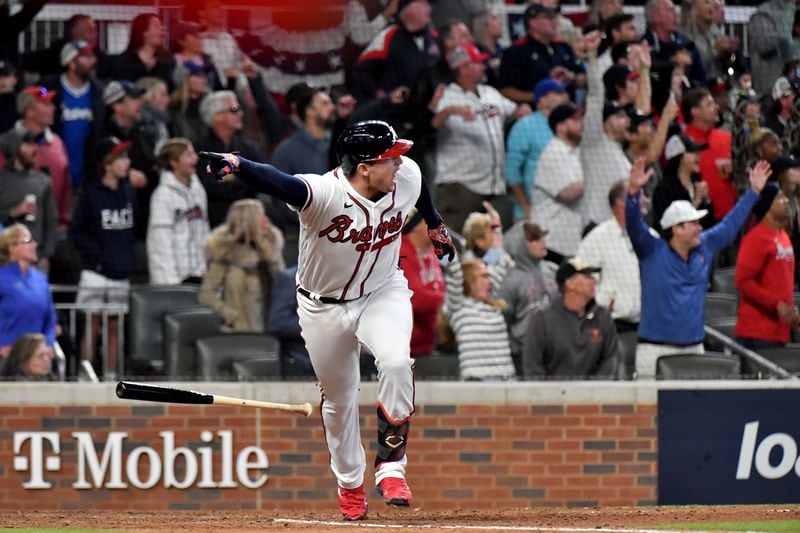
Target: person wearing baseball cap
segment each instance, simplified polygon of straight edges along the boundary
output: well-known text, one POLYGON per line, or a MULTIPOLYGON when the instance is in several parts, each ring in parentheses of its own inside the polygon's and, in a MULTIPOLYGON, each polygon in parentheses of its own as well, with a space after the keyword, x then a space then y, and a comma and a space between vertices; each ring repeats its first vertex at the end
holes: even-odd
POLYGON ((552 377, 586 379, 615 379, 618 355, 618 335, 613 321, 607 309, 595 303, 596 283, 595 275, 600 272, 600 268, 590 265, 580 258, 572 257, 564 261, 556 272, 556 279, 561 295, 550 302, 548 306, 536 310, 530 315, 522 355, 523 377, 543 379, 552 377))
MULTIPOLYGON (((114 80, 107 84, 103 93, 103 99, 106 105, 107 113, 104 135, 132 141, 134 147, 131 168, 128 179, 134 187, 141 188, 145 185, 149 179, 155 179, 155 173, 151 173, 148 179, 144 172, 155 168, 155 149, 156 135, 141 120, 141 112, 143 104, 141 96, 145 91, 128 80, 114 80)), ((140 194, 140 201, 144 202, 148 194, 143 190, 140 194)), ((102 154, 98 154, 98 159, 102 158, 102 154)), ((147 208, 143 208, 141 212, 146 212, 147 208)), ((143 219, 138 225, 143 225, 143 219)))
POLYGON ((565 85, 551 77, 539 81, 534 88, 534 98, 535 112, 514 122, 507 139, 505 166, 506 182, 515 197, 514 212, 515 219, 527 218, 530 208, 530 200, 533 193, 534 179, 539 158, 542 152, 553 137, 553 132, 548 123, 548 117, 555 107, 567 101, 569 97, 565 85))
POLYGON ((562 83, 570 83, 574 78, 576 73, 584 71, 582 67, 577 67, 574 51, 569 45, 558 40, 558 9, 546 6, 540 3, 533 3, 526 8, 523 17, 526 35, 507 49, 502 57, 498 85, 503 95, 517 103, 532 103, 534 96, 534 89, 538 81, 549 78, 554 78, 562 83))
POLYGON ((134 99, 140 98, 144 91, 128 80, 116 80, 108 83, 103 92, 103 99, 106 106, 112 106, 117 103, 122 101, 127 97, 134 99))
POLYGON ((706 210, 698 209, 686 200, 675 200, 664 212, 659 221, 663 231, 662 238, 652 235, 642 216, 640 192, 651 176, 653 171, 646 171, 644 157, 634 162, 630 175, 625 210, 627 231, 639 260, 642 289, 642 316, 638 330, 639 340, 636 353, 636 370, 640 378, 655 378, 656 361, 660 356, 678 353, 703 353, 705 306, 708 282, 716 253, 732 242, 759 198, 771 173, 770 164, 760 160, 750 171, 750 187, 724 219, 712 228, 703 231, 699 221, 706 215, 706 210))
POLYGON ((447 54, 447 61, 450 68, 457 72, 461 67, 472 64, 483 65, 485 71, 485 62, 491 57, 490 54, 481 52, 473 43, 466 43, 462 45, 457 46, 447 54))
POLYGON ((652 220, 658 223, 669 206, 676 200, 681 200, 689 202, 697 209, 703 209, 706 214, 701 221, 702 229, 708 229, 716 223, 708 196, 708 189, 707 182, 703 181, 699 172, 700 153, 708 147, 704 144, 699 144, 690 138, 679 134, 671 136, 666 144, 664 152, 667 161, 664 170, 662 179, 656 186, 653 192, 652 203, 652 220))
MULTIPOLYGON (((130 277, 136 270, 134 222, 137 208, 136 192, 128 180, 131 162, 127 152, 133 143, 114 137, 104 137, 97 142, 97 153, 100 158, 98 180, 93 180, 84 187, 77 204, 69 235, 80 256, 82 266, 76 303, 81 304, 124 303, 127 299, 130 277)), ((108 352, 107 367, 102 369, 107 375, 118 372, 118 330, 116 317, 109 317, 106 345, 108 352)), ((82 346, 81 359, 94 362, 94 354, 88 351, 88 346, 97 346, 97 339, 100 328, 100 318, 97 314, 92 320, 91 334, 93 341, 82 346)))
POLYGON ((94 46, 88 42, 80 39, 76 39, 65 43, 60 52, 60 63, 62 67, 66 67, 70 63, 79 57, 94 58, 96 59, 94 46))
POLYGON ((6 226, 16 223, 22 223, 27 227, 38 245, 37 249, 42 266, 45 267, 55 251, 57 236, 58 214, 53 199, 51 178, 35 168, 35 160, 38 149, 37 136, 13 128, 0 136, 0 150, 7 161, 0 169, 0 222, 6 226))
POLYGON ((17 97, 17 110, 21 118, 14 124, 14 129, 20 133, 32 135, 36 140, 37 148, 34 160, 34 168, 38 170, 45 169, 52 181, 52 190, 59 216, 59 231, 64 233, 71 218, 70 196, 71 190, 68 155, 64 141, 52 128, 57 110, 54 102, 57 97, 57 91, 40 86, 28 86, 17 97))
POLYGON ((62 73, 42 78, 41 85, 49 91, 58 93, 52 101, 55 107, 53 130, 58 131, 63 139, 67 151, 72 188, 77 188, 87 177, 95 175, 96 161, 87 161, 87 152, 93 152, 94 148, 87 150, 87 144, 91 144, 90 138, 95 139, 101 136, 106 111, 102 96, 103 88, 96 80, 97 57, 94 46, 88 41, 81 39, 73 39, 64 43, 59 53, 59 62, 62 68, 62 73))
POLYGON ((554 135, 540 156, 537 168, 535 185, 533 189, 530 218, 537 221, 545 229, 549 231, 548 244, 552 260, 558 262, 564 257, 574 255, 581 237, 582 217, 578 201, 583 193, 584 185, 584 175, 579 156, 579 145, 581 141, 584 125, 583 112, 573 104, 568 102, 554 108, 547 119, 554 135))
POLYGON ((493 87, 484 83, 486 64, 489 54, 481 53, 473 43, 464 43, 454 48, 447 56, 448 63, 453 71, 455 80, 446 86, 434 108, 436 115, 431 123, 437 128, 436 155, 436 169, 437 197, 441 199, 439 206, 450 227, 461 228, 470 213, 480 210, 483 201, 505 194, 506 188, 503 166, 505 151, 504 123, 509 119, 522 117, 531 112, 529 104, 516 105, 493 87))
POLYGON ((629 118, 625 107, 618 101, 613 100, 605 101, 602 74, 598 68, 597 51, 600 41, 599 33, 593 32, 584 36, 588 55, 587 78, 588 90, 586 98, 585 126, 580 149, 580 158, 586 181, 586 186, 581 199, 581 208, 584 225, 599 224, 612 216, 607 199, 608 191, 613 184, 628 175, 630 168, 630 163, 623 148, 629 123, 629 118))
POLYGON ((776 132, 779 137, 783 137, 785 126, 791 116, 797 94, 792 84, 786 76, 781 76, 775 80, 771 94, 773 102, 767 109, 765 115, 765 121, 764 125, 776 132))
POLYGON ((605 92, 605 96, 607 100, 616 102, 619 106, 624 107, 634 104, 637 96, 638 86, 640 75, 639 71, 633 70, 630 66, 622 64, 615 64, 608 68, 603 75, 603 81, 605 92))
POLYGON ((789 201, 775 182, 768 182, 762 191, 759 199, 753 208, 753 214, 758 222, 743 238, 737 255, 736 272, 736 285, 740 294, 735 332, 737 342, 756 351, 760 347, 782 346, 789 342, 792 330, 796 330, 800 324, 800 313, 795 305, 793 296, 796 268, 796 261, 790 237, 786 230, 790 223, 789 201))

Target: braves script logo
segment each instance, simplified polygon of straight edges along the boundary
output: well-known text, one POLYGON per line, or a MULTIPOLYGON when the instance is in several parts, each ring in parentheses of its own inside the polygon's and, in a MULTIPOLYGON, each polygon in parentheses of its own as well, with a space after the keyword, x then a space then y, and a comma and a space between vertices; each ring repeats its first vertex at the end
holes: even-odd
POLYGON ((326 237, 330 241, 336 243, 355 243, 357 251, 377 250, 396 240, 402 227, 403 216, 402 212, 398 212, 394 217, 380 223, 375 227, 368 225, 361 229, 353 228, 353 219, 346 215, 339 215, 333 218, 330 225, 319 232, 318 237, 326 237), (372 243, 373 239, 377 242, 372 243))

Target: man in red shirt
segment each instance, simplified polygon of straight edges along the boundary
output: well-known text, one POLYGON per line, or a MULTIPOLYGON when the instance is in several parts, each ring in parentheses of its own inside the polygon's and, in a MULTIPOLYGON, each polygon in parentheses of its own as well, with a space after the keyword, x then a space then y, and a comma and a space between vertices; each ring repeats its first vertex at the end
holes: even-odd
POLYGON ((420 213, 416 212, 403 226, 399 266, 405 274, 409 288, 413 293, 411 300, 413 316, 413 326, 411 340, 411 357, 431 355, 436 347, 436 333, 437 315, 444 301, 445 283, 441 268, 427 233, 427 226, 420 213))
POLYGON ((758 201, 751 211, 760 222, 743 237, 736 266, 735 284, 740 293, 740 299, 735 334, 738 342, 750 348, 785 345, 789 340, 791 329, 800 326, 800 314, 793 303, 794 269, 794 253, 786 229, 789 219, 788 201, 775 182, 768 182, 764 188, 758 201))
POLYGON ((733 208, 737 199, 736 189, 732 176, 732 161, 731 157, 732 139, 731 133, 716 128, 719 118, 719 107, 710 92, 703 88, 691 90, 684 94, 681 104, 681 110, 687 125, 684 134, 701 144, 708 144, 708 148, 701 153, 700 164, 700 173, 702 178, 708 185, 708 191, 715 219, 719 221, 733 208))

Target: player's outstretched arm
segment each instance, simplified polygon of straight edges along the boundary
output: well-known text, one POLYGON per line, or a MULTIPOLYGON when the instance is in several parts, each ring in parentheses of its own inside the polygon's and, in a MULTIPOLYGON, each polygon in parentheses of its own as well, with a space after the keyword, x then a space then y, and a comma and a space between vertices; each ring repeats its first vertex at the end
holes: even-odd
POLYGON ((303 207, 308 199, 308 190, 305 183, 300 179, 284 172, 271 165, 254 162, 244 158, 235 153, 218 153, 201 151, 198 155, 208 161, 208 171, 220 180, 230 174, 235 174, 258 191, 274 197, 286 203, 299 208, 303 207))

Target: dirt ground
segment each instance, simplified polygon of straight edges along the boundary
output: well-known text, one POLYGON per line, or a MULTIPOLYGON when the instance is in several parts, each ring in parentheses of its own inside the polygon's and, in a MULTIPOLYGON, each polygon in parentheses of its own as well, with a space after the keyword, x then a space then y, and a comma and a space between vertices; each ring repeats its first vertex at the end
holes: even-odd
POLYGON ((800 505, 748 506, 628 507, 585 508, 577 509, 555 508, 532 508, 489 511, 484 510, 428 511, 419 508, 403 509, 385 507, 371 508, 369 518, 365 522, 343 523, 336 512, 264 511, 93 511, 0 511, 0 527, 23 528, 90 528, 144 532, 180 531, 198 533, 224 531, 251 532, 301 530, 320 532, 368 531, 376 529, 438 531, 514 530, 545 531, 552 527, 560 532, 585 530, 631 530, 684 523, 732 522, 784 520, 800 520, 800 505))

